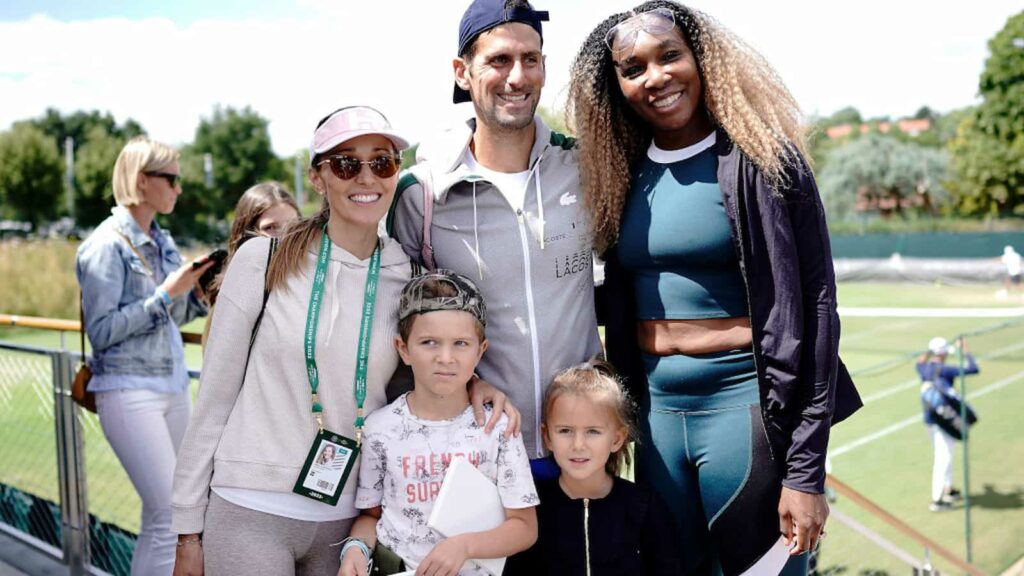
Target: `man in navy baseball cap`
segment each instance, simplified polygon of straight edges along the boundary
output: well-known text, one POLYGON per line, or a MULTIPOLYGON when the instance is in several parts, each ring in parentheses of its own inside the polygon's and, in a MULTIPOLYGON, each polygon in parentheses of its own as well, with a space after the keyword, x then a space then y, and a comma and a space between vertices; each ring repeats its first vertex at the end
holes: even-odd
MULTIPOLYGON (((548 11, 535 11, 527 1, 503 0, 476 0, 465 11, 460 22, 459 44, 457 54, 461 58, 471 57, 477 38, 483 33, 503 24, 511 22, 520 22, 528 25, 535 30, 540 38, 540 44, 543 45, 543 35, 541 22, 549 20, 548 11)), ((454 103, 471 102, 471 94, 456 83, 453 98, 454 103)))
POLYGON ((390 219, 390 229, 410 257, 426 267, 441 266, 473 280, 487 302, 496 303, 488 312, 488 338, 491 344, 478 365, 478 375, 505 394, 522 416, 522 432, 536 478, 557 478, 558 468, 546 455, 540 429, 543 397, 555 374, 600 352, 594 305, 592 247, 573 139, 550 129, 536 112, 545 82, 542 23, 548 21, 548 12, 538 11, 526 0, 472 0, 461 21, 457 56, 453 60, 456 103, 472 101, 472 113, 435 137, 422 140, 417 152, 418 163, 408 169, 399 182, 390 219))

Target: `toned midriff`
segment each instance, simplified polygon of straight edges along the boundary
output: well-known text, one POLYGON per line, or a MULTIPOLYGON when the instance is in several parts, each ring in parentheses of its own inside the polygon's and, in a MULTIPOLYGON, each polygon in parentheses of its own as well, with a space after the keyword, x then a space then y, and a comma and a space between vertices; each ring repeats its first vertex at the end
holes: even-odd
POLYGON ((704 354, 748 347, 753 343, 749 317, 741 317, 683 320, 650 320, 640 321, 637 328, 638 343, 641 350, 651 355, 666 356, 678 354, 691 355, 704 354))

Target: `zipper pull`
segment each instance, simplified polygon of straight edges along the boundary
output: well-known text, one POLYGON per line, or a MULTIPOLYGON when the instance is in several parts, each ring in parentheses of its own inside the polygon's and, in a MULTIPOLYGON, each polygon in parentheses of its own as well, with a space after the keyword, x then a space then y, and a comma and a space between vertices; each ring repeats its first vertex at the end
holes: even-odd
POLYGON ((590 552, 589 529, 589 498, 583 498, 584 516, 583 518, 584 522, 585 557, 586 576, 591 576, 591 563, 590 552))

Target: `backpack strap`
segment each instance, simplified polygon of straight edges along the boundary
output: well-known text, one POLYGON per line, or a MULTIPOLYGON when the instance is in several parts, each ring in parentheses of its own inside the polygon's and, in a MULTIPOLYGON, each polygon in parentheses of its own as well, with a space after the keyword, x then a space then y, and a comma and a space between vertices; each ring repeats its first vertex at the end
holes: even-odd
POLYGON ((421 256, 425 267, 430 270, 436 269, 434 258, 434 254, 431 242, 431 234, 432 216, 434 201, 434 196, 432 187, 421 181, 421 185, 423 190, 423 225, 421 245, 421 256))
POLYGON ((420 256, 425 268, 431 270, 436 268, 431 240, 432 217, 434 201, 432 179, 429 171, 417 170, 417 165, 406 170, 400 178, 392 204, 386 219, 386 230, 391 237, 396 238, 395 229, 395 214, 399 199, 406 189, 417 183, 422 187, 423 197, 423 228, 421 234, 420 256))

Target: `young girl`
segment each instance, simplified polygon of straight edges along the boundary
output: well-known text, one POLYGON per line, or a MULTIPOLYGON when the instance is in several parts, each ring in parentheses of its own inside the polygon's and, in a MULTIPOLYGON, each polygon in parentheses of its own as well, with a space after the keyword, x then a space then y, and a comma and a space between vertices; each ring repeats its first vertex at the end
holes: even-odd
POLYGON ((537 510, 539 528, 537 544, 528 551, 510 560, 506 574, 553 575, 677 575, 683 573, 676 545, 676 530, 665 505, 655 492, 617 476, 631 463, 626 443, 636 436, 631 416, 635 407, 605 361, 593 360, 558 373, 547 392, 544 407, 543 439, 561 469, 560 477, 536 483, 541 502, 537 510))
POLYGON ((206 297, 210 307, 210 312, 202 334, 202 345, 205 351, 213 316, 213 309, 231 258, 247 240, 259 237, 277 238, 281 237, 287 226, 301 218, 301 213, 295 199, 283 185, 273 180, 254 185, 245 191, 235 206, 234 217, 228 241, 228 256, 220 272, 206 289, 206 297))

